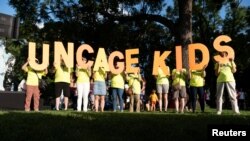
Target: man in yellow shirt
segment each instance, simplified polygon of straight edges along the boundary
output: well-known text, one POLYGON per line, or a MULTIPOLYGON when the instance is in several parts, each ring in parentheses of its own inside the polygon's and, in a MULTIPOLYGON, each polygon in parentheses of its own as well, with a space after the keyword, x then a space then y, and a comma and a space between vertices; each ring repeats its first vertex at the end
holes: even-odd
MULTIPOLYGON (((47 74, 47 68, 43 71, 37 71, 33 69, 29 66, 29 59, 27 59, 27 61, 24 65, 23 63, 22 70, 23 70, 28 73, 27 77, 26 86, 26 91, 25 106, 25 111, 30 111, 30 106, 32 97, 33 95, 34 101, 34 111, 39 111, 39 107, 40 93, 39 86, 38 88, 39 82, 39 78, 40 80, 42 76, 47 74)), ((37 60, 36 60, 37 62, 39 61, 37 60)))
MULTIPOLYGON (((217 62, 215 65, 215 72, 218 77, 217 78, 217 90, 216 95, 217 111, 217 115, 221 115, 222 111, 222 107, 223 99, 224 88, 226 87, 227 91, 231 101, 232 109, 236 114, 240 114, 238 106, 237 98, 236 85, 235 80, 233 74, 234 73, 236 72, 236 65, 233 59, 231 58, 224 62, 217 62)), ((220 56, 221 55, 223 57, 227 57, 227 52, 221 52, 220 56)))

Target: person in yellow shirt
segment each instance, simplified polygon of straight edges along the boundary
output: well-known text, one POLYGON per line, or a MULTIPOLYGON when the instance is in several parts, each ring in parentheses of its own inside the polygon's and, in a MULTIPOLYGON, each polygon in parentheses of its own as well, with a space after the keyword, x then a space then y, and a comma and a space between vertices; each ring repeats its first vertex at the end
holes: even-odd
MULTIPOLYGON (((81 111, 82 107, 82 101, 83 103, 83 111, 86 112, 87 112, 88 100, 88 98, 90 90, 90 83, 91 71, 91 67, 89 67, 86 69, 83 68, 77 64, 76 65, 76 69, 77 83, 76 81, 77 85, 77 90, 78 94, 77 103, 77 111, 81 111)), ((88 62, 87 61, 87 58, 83 58, 85 57, 82 58, 84 63, 88 62)))
POLYGON ((54 62, 55 74, 55 90, 56 102, 55 109, 59 111, 60 97, 63 92, 64 100, 64 110, 67 110, 68 108, 68 99, 70 96, 70 76, 73 71, 73 69, 66 66, 64 62, 61 57, 61 63, 54 62))
POLYGON ((175 107, 176 113, 181 112, 179 113, 184 113, 185 100, 186 96, 186 85, 185 81, 187 76, 187 72, 186 69, 183 68, 182 70, 178 70, 174 69, 172 72, 172 77, 173 83, 172 81, 173 93, 173 98, 175 102, 175 107), (179 108, 180 106, 180 110, 179 108))
MULTIPOLYGON (((227 91, 231 101, 232 109, 236 114, 240 114, 238 104, 237 98, 236 85, 233 73, 237 72, 236 71, 236 65, 233 59, 234 58, 230 58, 225 62, 217 62, 215 65, 215 72, 217 76, 217 85, 216 97, 217 111, 217 115, 221 115, 222 111, 222 107, 223 99, 224 88, 226 87, 227 91)), ((227 52, 221 52, 220 55, 224 58, 228 56, 227 52)))
MULTIPOLYGON (((170 74, 165 74, 164 73, 161 68, 158 68, 158 75, 154 76, 156 77, 156 84, 157 92, 159 96, 159 108, 161 113, 162 109, 162 98, 164 95, 164 111, 167 112, 168 102, 168 96, 169 86, 169 82, 168 77, 169 79, 170 74)), ((168 66, 167 67, 169 73, 170 73, 170 70, 168 66)))
MULTIPOLYGON (((206 65, 205 65, 202 70, 189 70, 190 86, 190 97, 192 109, 192 111, 194 114, 196 109, 197 93, 199 97, 200 109, 201 107, 201 112, 204 112, 205 106, 204 88, 205 83, 205 79, 204 79, 206 75, 205 68, 208 66, 206 65)), ((196 63, 198 63, 200 62, 198 58, 196 58, 196 63)))
MULTIPOLYGON (((117 106, 117 100, 119 100, 119 105, 120 109, 119 109, 122 113, 123 111, 123 106, 124 102, 123 101, 123 97, 125 81, 125 74, 123 71, 122 73, 116 74, 110 73, 110 76, 109 76, 111 80, 111 91, 113 98, 113 111, 116 112, 117 106)), ((117 62, 115 62, 115 68, 118 69, 117 62)))
POLYGON ((152 92, 149 97, 151 105, 151 106, 150 110, 153 111, 155 111, 156 107, 156 102, 158 101, 158 97, 155 90, 152 90, 152 92))
POLYGON ((100 104, 100 109, 101 107, 100 111, 103 112, 104 112, 105 100, 105 96, 107 92, 106 83, 106 81, 107 73, 103 67, 100 67, 96 72, 95 70, 93 76, 94 82, 94 86, 93 91, 95 98, 95 111, 98 112, 99 108, 99 102, 100 104))
MULTIPOLYGON (((47 73, 47 67, 45 70, 41 71, 37 71, 30 67, 29 64, 29 58, 28 58, 26 63, 24 65, 23 63, 22 70, 25 70, 23 71, 27 72, 26 90, 25 106, 24 107, 26 112, 30 111, 30 106, 32 97, 33 95, 34 101, 34 111, 39 111, 39 107, 40 93, 39 86, 38 88, 39 83, 39 79, 41 79, 41 77, 46 75, 47 73)), ((38 64, 38 60, 36 58, 36 60, 38 64)))
POLYGON ((130 96, 130 102, 129 111, 132 112, 134 111, 134 103, 136 103, 136 112, 140 112, 140 98, 141 88, 141 84, 142 78, 141 77, 140 70, 139 68, 137 73, 135 73, 127 74, 125 71, 126 77, 126 79, 129 83, 129 87, 132 87, 132 94, 130 96))

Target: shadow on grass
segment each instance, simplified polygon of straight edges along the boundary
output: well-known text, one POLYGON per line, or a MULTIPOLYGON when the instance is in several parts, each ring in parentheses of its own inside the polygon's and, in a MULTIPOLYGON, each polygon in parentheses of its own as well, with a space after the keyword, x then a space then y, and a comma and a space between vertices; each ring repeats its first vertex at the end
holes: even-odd
POLYGON ((36 140, 50 141, 67 140, 92 141, 99 140, 103 141, 107 140, 111 141, 128 140, 181 140, 185 139, 185 141, 190 140, 206 140, 208 131, 207 126, 213 124, 221 124, 230 125, 237 124, 250 125, 250 112, 239 116, 229 114, 218 116, 212 113, 196 114, 186 113, 188 114, 160 113, 113 113, 109 112, 99 113, 82 113, 71 111, 43 111, 38 113, 32 112, 27 113, 18 111, 7 111, 5 112, 0 112, 0 129, 1 141, 9 141, 14 140, 23 141, 36 140))

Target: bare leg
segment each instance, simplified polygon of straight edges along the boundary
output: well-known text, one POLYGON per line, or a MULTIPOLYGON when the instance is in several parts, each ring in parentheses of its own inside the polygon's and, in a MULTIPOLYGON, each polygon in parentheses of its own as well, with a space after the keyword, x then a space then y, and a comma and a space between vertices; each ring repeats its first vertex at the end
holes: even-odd
POLYGON ((98 95, 96 95, 95 98, 95 111, 98 112, 99 106, 99 99, 100 99, 98 95))
POLYGON ((180 98, 180 109, 181 113, 184 113, 185 99, 186 98, 180 98))
POLYGON ((175 100, 175 106, 176 112, 179 112, 179 99, 177 97, 175 100))
POLYGON ((165 109, 164 109, 166 113, 168 106, 168 94, 164 94, 164 105, 165 109))
POLYGON ((65 110, 67 110, 68 106, 68 97, 64 97, 65 110))
POLYGON ((102 96, 100 97, 101 99, 100 103, 101 101, 101 106, 100 104, 101 108, 101 112, 105 111, 104 110, 105 102, 105 96, 102 96))
POLYGON ((162 95, 163 94, 159 93, 159 106, 161 112, 162 110, 162 95))
POLYGON ((56 103, 55 106, 56 110, 59 110, 60 98, 61 97, 57 97, 56 99, 56 103))

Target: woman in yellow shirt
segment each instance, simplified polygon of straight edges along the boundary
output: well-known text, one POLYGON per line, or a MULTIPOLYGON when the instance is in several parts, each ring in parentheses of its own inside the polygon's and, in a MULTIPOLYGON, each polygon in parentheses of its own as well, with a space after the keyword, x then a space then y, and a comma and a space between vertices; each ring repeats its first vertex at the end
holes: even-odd
MULTIPOLYGON (((237 98, 236 85, 233 73, 237 72, 236 71, 236 65, 232 57, 225 62, 217 62, 215 65, 215 72, 217 76, 217 89, 216 93, 217 111, 217 115, 221 115, 222 111, 222 106, 224 89, 226 86, 227 91, 231 101, 232 109, 236 114, 240 114, 238 104, 237 98)), ((221 57, 225 58, 229 55, 228 54, 227 52, 221 52, 221 57)))
POLYGON ((64 100, 64 110, 67 110, 68 106, 68 98, 70 95, 70 76, 73 69, 66 66, 64 62, 61 57, 61 62, 60 64, 54 63, 55 73, 55 88, 56 104, 55 106, 56 110, 59 110, 60 98, 60 97, 63 92, 64 100))
POLYGON ((134 101, 136 104, 136 112, 140 112, 140 97, 141 89, 141 85, 142 77, 141 79, 140 68, 137 73, 135 73, 129 74, 125 73, 126 75, 126 79, 127 79, 129 83, 129 87, 132 87, 132 92, 133 92, 130 96, 130 104, 129 111, 132 112, 134 111, 134 101))
POLYGON ((94 82, 94 86, 93 90, 95 98, 95 111, 98 112, 99 106, 99 102, 100 104, 101 112, 105 111, 104 110, 105 102, 105 96, 107 91, 106 86, 106 80, 105 82, 107 75, 107 74, 103 67, 100 67, 96 72, 95 70, 93 76, 94 82))
POLYGON ((173 82, 172 81, 173 91, 173 98, 175 102, 175 105, 176 113, 181 112, 179 113, 184 113, 185 100, 186 96, 186 85, 185 81, 187 76, 187 72, 186 69, 183 68, 182 70, 178 70, 174 69, 172 72, 172 76, 173 82), (179 108, 180 106, 180 110, 179 108))
MULTIPOLYGON (((194 113, 196 109, 197 93, 199 97, 200 109, 201 107, 201 112, 204 112, 205 106, 204 87, 203 89, 205 82, 204 84, 205 80, 204 77, 206 76, 205 67, 206 69, 207 65, 205 65, 202 70, 191 70, 189 71, 190 85, 190 97, 192 109, 193 114, 194 113)), ((199 59, 197 57, 196 59, 196 63, 199 63, 199 59)))
MULTIPOLYGON (((47 67, 45 70, 41 71, 37 71, 30 67, 29 64, 30 59, 27 59, 27 61, 24 65, 23 63, 22 70, 23 70, 28 73, 27 77, 26 86, 26 91, 25 106, 25 111, 30 111, 30 106, 32 97, 33 95, 34 101, 34 111, 39 111, 39 105, 40 95, 40 91, 38 86, 39 82, 38 77, 41 79, 42 76, 47 74, 47 67)), ((37 62, 38 64, 38 60, 36 60, 37 62)))
MULTIPOLYGON (((90 82, 91 72, 91 68, 89 67, 86 69, 83 68, 77 64, 76 66, 77 86, 78 97, 77 100, 77 111, 81 111, 82 107, 82 101, 83 103, 83 111, 86 112, 87 112, 88 100, 88 98, 90 90, 90 82)), ((83 58, 83 62, 87 63, 87 59, 85 58, 83 58)))
MULTIPOLYGON (((113 111, 116 112, 117 106, 117 100, 119 100, 120 111, 123 112, 123 97, 125 81, 125 75, 122 71, 122 73, 116 74, 111 73, 110 75, 111 81, 111 90, 113 98, 113 111)), ((115 68, 118 69, 117 62, 115 64, 115 68)))
POLYGON ((167 112, 168 103, 168 99, 169 85, 169 79, 168 81, 170 74, 170 70, 168 66, 167 67, 169 73, 168 75, 164 74, 164 73, 161 68, 158 68, 158 75, 154 76, 156 77, 156 83, 157 93, 159 96, 159 103, 160 113, 162 110, 162 100, 163 102, 162 98, 164 95, 164 111, 167 112))

